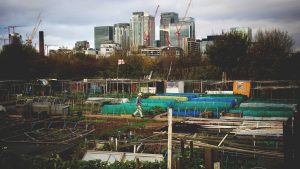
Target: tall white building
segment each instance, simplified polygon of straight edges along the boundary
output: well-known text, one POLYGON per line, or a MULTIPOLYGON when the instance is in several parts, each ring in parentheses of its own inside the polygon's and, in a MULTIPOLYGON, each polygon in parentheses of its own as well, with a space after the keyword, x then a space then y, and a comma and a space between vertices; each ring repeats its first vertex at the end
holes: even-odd
POLYGON ((125 50, 129 50, 130 44, 130 24, 128 23, 119 23, 114 25, 114 42, 120 44, 122 49, 125 50))
POLYGON ((133 12, 133 14, 130 21, 130 47, 132 51, 138 51, 139 47, 142 46, 152 46, 154 42, 155 38, 155 26, 154 17, 145 12, 133 12))

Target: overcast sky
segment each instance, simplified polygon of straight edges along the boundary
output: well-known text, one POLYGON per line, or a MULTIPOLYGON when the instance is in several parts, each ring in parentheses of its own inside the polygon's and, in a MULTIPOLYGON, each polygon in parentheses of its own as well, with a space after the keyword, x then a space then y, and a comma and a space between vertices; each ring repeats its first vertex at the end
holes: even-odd
MULTIPOLYGON (((94 47, 94 26, 112 26, 116 23, 130 22, 130 18, 133 12, 140 11, 146 11, 153 15, 157 6, 160 5, 158 13, 156 17, 156 26, 159 26, 160 12, 177 12, 182 18, 187 7, 189 0, 0 0, 0 38, 7 38, 7 30, 2 27, 17 25, 15 31, 19 33, 23 36, 23 40, 26 39, 26 34, 30 34, 36 22, 39 12, 41 12, 42 23, 38 30, 44 30, 45 38, 45 44, 51 45, 64 46, 69 48, 73 48, 76 41, 83 40, 89 40, 91 47, 94 47)), ((196 38, 200 39, 204 38, 208 35, 217 34, 232 27, 249 27, 253 29, 253 36, 258 29, 267 30, 276 28, 289 33, 293 38, 295 42, 295 49, 300 50, 300 0, 192 0, 187 16, 195 18, 196 28, 196 38)), ((33 44, 37 43, 38 33, 34 39, 33 44)), ((2 46, 4 41, 0 41, 2 46)))

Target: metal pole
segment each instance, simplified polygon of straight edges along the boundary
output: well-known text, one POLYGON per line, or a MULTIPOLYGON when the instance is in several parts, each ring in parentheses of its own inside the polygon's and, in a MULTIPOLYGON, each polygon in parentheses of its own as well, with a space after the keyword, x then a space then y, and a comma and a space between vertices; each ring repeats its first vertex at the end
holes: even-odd
POLYGON ((172 66, 172 60, 171 62, 168 73, 167 78, 167 82, 168 80, 171 72, 172 66))
POLYGON ((108 84, 107 83, 107 79, 105 79, 105 98, 107 95, 107 91, 108 93, 107 88, 108 90, 107 86, 108 84))
POLYGON ((133 152, 135 155, 136 151, 136 145, 134 145, 134 150, 133 152))
POLYGON ((172 108, 169 107, 168 110, 168 163, 167 168, 170 169, 172 168, 172 108))
POLYGON ((118 63, 117 70, 117 95, 118 93, 118 75, 119 69, 119 65, 118 63))
POLYGON ((132 79, 130 82, 130 97, 132 97, 132 79))
POLYGON ((115 151, 118 151, 118 138, 115 138, 115 151))
POLYGON ((203 84, 201 79, 201 93, 203 93, 203 84))
POLYGON ((122 81, 122 96, 124 99, 124 81, 122 79, 121 83, 122 81))

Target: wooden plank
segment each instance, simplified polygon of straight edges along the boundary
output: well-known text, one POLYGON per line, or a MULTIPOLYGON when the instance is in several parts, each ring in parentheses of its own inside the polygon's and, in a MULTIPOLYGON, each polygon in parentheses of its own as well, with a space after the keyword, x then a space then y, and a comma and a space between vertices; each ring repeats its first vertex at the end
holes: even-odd
POLYGON ((242 113, 222 113, 223 118, 224 116, 227 117, 241 117, 239 118, 243 117, 243 114, 242 113))

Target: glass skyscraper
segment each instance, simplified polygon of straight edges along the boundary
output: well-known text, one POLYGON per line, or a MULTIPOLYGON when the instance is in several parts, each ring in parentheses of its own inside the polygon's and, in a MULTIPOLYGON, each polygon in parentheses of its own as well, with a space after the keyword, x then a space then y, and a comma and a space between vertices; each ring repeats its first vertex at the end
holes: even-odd
POLYGON ((95 48, 96 50, 100 50, 100 46, 101 44, 106 42, 107 41, 113 41, 113 26, 101 26, 97 27, 94 27, 94 38, 95 48))
POLYGON ((174 12, 164 12, 166 13, 161 13, 160 26, 160 36, 161 46, 168 46, 170 42, 169 41, 170 24, 174 24, 179 22, 178 14, 174 12))
MULTIPOLYGON (((178 18, 178 14, 174 12, 167 12, 161 14, 161 18, 160 23, 161 23, 160 28, 160 35, 161 45, 163 46, 167 46, 169 45, 178 47, 177 31, 180 29, 179 34, 180 32, 180 43, 183 38, 191 38, 195 39, 195 23, 194 18, 190 17, 182 18, 178 18)), ((182 49, 182 44, 181 42, 179 48, 180 46, 182 49)))
POLYGON ((195 25, 194 18, 190 17, 186 17, 183 21, 182 18, 180 18, 178 23, 172 24, 170 24, 169 38, 170 40, 171 46, 174 46, 183 48, 182 43, 182 39, 185 38, 191 38, 195 39, 195 25), (178 43, 177 32, 180 28, 179 34, 180 32, 180 37, 179 35, 180 41, 180 46, 178 46, 178 43))
POLYGON ((154 42, 155 38, 155 26, 154 17, 145 12, 133 12, 133 14, 130 21, 131 21, 130 28, 130 46, 132 51, 137 51, 140 45, 141 46, 152 46, 154 42))

